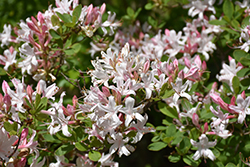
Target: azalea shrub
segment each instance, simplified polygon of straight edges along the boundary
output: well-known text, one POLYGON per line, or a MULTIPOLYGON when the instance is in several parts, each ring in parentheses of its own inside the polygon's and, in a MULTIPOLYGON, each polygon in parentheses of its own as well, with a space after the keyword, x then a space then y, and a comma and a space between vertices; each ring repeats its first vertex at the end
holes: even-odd
POLYGON ((238 1, 222 0, 218 2, 214 0, 150 0, 144 3, 127 0, 132 5, 127 7, 125 12, 115 9, 120 5, 115 3, 98 5, 83 5, 77 0, 56 0, 55 4, 13 25, 5 23, 0 34, 1 53, 0 58, 0 73, 2 87, 0 95, 0 162, 1 166, 29 166, 34 167, 51 166, 97 166, 122 166, 122 157, 128 156, 141 147, 137 147, 144 139, 144 134, 151 134, 150 143, 144 146, 155 155, 168 158, 165 165, 187 166, 249 166, 250 132, 249 126, 250 120, 250 56, 249 52, 250 42, 250 12, 248 0, 238 1), (158 153, 163 150, 168 150, 163 154, 158 153))

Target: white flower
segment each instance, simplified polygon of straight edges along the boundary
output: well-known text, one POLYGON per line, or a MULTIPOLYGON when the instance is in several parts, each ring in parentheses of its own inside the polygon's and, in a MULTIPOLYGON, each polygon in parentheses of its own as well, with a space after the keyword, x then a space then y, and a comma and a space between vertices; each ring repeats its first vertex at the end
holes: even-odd
POLYGON ((8 25, 7 27, 6 23, 3 28, 4 28, 3 33, 0 33, 0 37, 1 47, 5 46, 4 45, 8 46, 10 41, 11 41, 11 25, 8 25))
POLYGON ((216 140, 213 142, 209 142, 208 139, 205 134, 202 134, 199 138, 199 140, 201 141, 197 142, 192 139, 190 139, 191 144, 196 147, 198 147, 198 149, 192 158, 195 160, 197 160, 201 157, 203 156, 205 158, 210 158, 213 162, 216 158, 213 153, 209 148, 209 147, 213 147, 217 144, 217 140, 216 140))
POLYGON ((249 109, 250 101, 250 97, 248 97, 245 99, 240 95, 238 95, 236 100, 237 106, 231 105, 228 107, 232 110, 239 114, 238 119, 238 123, 243 123, 243 122, 245 119, 246 115, 250 115, 250 107, 249 109))
POLYGON ((126 146, 125 143, 126 143, 130 140, 129 139, 128 137, 124 139, 123 140, 123 135, 120 133, 116 133, 118 134, 113 135, 113 139, 107 138, 107 139, 109 143, 113 143, 114 144, 110 147, 109 152, 111 154, 115 153, 118 149, 119 158, 120 157, 124 154, 127 156, 130 155, 130 151, 133 152, 134 150, 134 148, 130 145, 126 144, 126 146))
POLYGON ((131 97, 127 97, 125 101, 125 105, 126 107, 119 110, 122 112, 125 114, 126 114, 125 126, 128 126, 131 121, 135 118, 141 122, 145 121, 144 120, 144 118, 140 113, 143 108, 143 105, 141 105, 137 107, 134 108, 134 106, 135 100, 131 97))
POLYGON ((7 71, 9 66, 17 62, 15 61, 17 60, 15 60, 17 52, 13 50, 15 49, 12 47, 11 48, 4 51, 4 56, 0 55, 0 63, 1 61, 5 63, 4 70, 5 70, 7 71))
POLYGON ((31 75, 34 70, 35 70, 38 65, 38 63, 34 52, 34 48, 31 48, 28 43, 24 43, 19 49, 22 54, 20 54, 20 55, 24 60, 18 63, 18 67, 22 68, 22 73, 23 75, 26 70, 29 75, 31 75), (25 55, 22 55, 23 54, 25 55))
POLYGON ((237 66, 236 61, 235 63, 235 59, 231 59, 231 61, 229 58, 230 62, 229 60, 229 65, 228 65, 224 63, 223 62, 222 69, 220 72, 220 73, 221 74, 216 76, 219 81, 224 82, 225 82, 230 86, 231 90, 233 90, 232 85, 232 80, 234 76, 238 76, 236 75, 238 71, 242 69, 242 66, 237 66))
POLYGON ((71 116, 69 116, 65 118, 65 116, 63 112, 62 105, 63 107, 63 97, 65 94, 65 92, 63 92, 60 97, 60 98, 59 102, 56 102, 50 105, 54 108, 51 108, 47 111, 43 110, 41 111, 42 113, 50 115, 51 119, 51 123, 45 123, 50 125, 49 126, 48 128, 51 135, 55 134, 60 131, 62 130, 62 132, 65 136, 70 137, 71 135, 69 131, 68 130, 68 120, 69 120, 71 116), (54 126, 57 124, 58 124, 58 126, 54 126))
POLYGON ((211 11, 215 14, 216 12, 214 7, 213 6, 214 2, 215 4, 215 0, 189 0, 191 1, 190 4, 184 6, 184 8, 189 8, 190 6, 189 12, 188 10, 188 15, 192 17, 196 16, 198 14, 200 19, 203 19, 203 13, 206 11, 211 11))
POLYGON ((181 78, 177 78, 176 81, 176 83, 171 83, 172 86, 176 93, 174 94, 173 98, 173 102, 176 104, 179 98, 180 97, 184 97, 188 99, 190 102, 191 100, 191 96, 187 93, 184 91, 186 90, 188 86, 188 82, 185 82, 184 86, 182 83, 183 80, 181 78))
POLYGON ((19 138, 16 136, 10 136, 9 138, 8 132, 2 127, 0 130, 0 158, 5 161, 8 162, 9 160, 8 156, 9 156, 13 153, 14 149, 12 146, 12 144, 19 138))

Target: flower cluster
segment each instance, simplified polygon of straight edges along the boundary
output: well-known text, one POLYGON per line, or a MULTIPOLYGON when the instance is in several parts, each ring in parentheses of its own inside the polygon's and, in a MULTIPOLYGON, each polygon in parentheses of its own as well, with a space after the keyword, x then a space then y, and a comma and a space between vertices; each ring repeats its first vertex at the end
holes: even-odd
MULTIPOLYGON (((246 22, 248 7, 244 3, 236 2, 235 9, 233 2, 226 0, 216 5, 214 0, 193 0, 188 4, 182 5, 184 9, 189 8, 187 13, 193 20, 186 23, 184 28, 178 32, 169 29, 159 30, 153 34, 150 26, 146 23, 141 26, 139 21, 134 21, 135 25, 115 32, 122 22, 115 22, 115 16, 110 11, 106 13, 107 19, 103 21, 106 5, 100 7, 86 6, 79 5, 78 0, 56 0, 56 7, 51 6, 44 12, 38 12, 36 17, 32 17, 20 22, 13 32, 10 25, 5 25, 3 31, 0 35, 1 47, 5 49, 0 57, 0 63, 3 69, 11 74, 19 75, 22 80, 15 78, 10 81, 2 81, 2 95, 0 92, 0 158, 2 166, 25 166, 29 165, 33 167, 48 166, 118 166, 118 162, 114 162, 115 154, 129 156, 135 149, 135 145, 142 140, 144 134, 151 132, 154 136, 148 148, 153 151, 158 151, 168 146, 175 149, 168 157, 169 161, 176 163, 181 159, 190 166, 199 166, 203 157, 205 163, 227 163, 231 160, 225 160, 225 156, 233 155, 237 152, 248 152, 240 145, 248 139, 249 129, 247 125, 250 120, 249 76, 250 72, 249 37, 249 24, 241 29, 239 21, 246 22), (91 79, 91 87, 82 89, 77 81, 82 97, 73 96, 68 98, 69 91, 65 91, 54 83, 61 71, 63 65, 67 64, 67 58, 76 55, 82 47, 82 39, 89 39, 92 66, 87 73, 91 79), (229 50, 223 56, 228 58, 229 62, 223 62, 220 70, 214 74, 212 61, 217 53, 225 48, 229 50), (157 126, 147 124, 153 112, 160 112, 166 117, 161 120, 163 125, 157 126), (221 15, 216 10, 215 5, 222 6, 224 16, 218 19, 213 15, 221 15), (26 84, 27 74, 33 77, 32 84, 26 84), (210 77, 210 73, 218 79, 220 86, 210 77), (237 41, 241 42, 238 46, 226 47, 237 41), (114 37, 109 41, 104 39, 108 36, 114 37), (235 146, 235 140, 240 140, 239 144, 235 146), (246 8, 244 16, 242 8, 246 8)), ((232 158, 234 163, 241 163, 241 155, 232 158)), ((79 69, 80 74, 84 73, 79 69)))

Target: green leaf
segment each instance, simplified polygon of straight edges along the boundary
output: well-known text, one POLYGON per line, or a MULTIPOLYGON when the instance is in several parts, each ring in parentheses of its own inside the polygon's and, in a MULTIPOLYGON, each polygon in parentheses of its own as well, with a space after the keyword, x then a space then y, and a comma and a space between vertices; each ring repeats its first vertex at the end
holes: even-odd
POLYGON ((184 155, 183 157, 183 161, 187 164, 193 167, 195 167, 199 166, 199 165, 201 162, 200 158, 198 161, 195 161, 192 157, 192 155, 184 155))
POLYGON ((250 21, 250 16, 246 16, 248 17, 245 17, 241 23, 242 27, 244 27, 250 24, 249 19, 250 21))
POLYGON ((151 143, 148 147, 149 150, 154 151, 158 151, 166 147, 167 145, 167 143, 161 142, 154 142, 156 143, 151 143))
POLYGON ((223 11, 226 16, 230 19, 232 18, 234 11, 234 7, 233 3, 229 0, 225 0, 223 4, 223 11))
POLYGON ((37 106, 36 107, 36 112, 38 112, 47 108, 47 105, 48 101, 47 97, 43 97, 40 101, 39 105, 37 106))
POLYGON ((7 74, 5 70, 1 67, 0 68, 0 76, 3 76, 7 74))
POLYGON ((230 162, 224 167, 236 167, 236 165, 230 162))
POLYGON ((169 0, 163 0, 163 3, 166 7, 167 5, 167 3, 171 1, 169 0))
POLYGON ((236 76, 234 76, 232 82, 235 95, 236 94, 238 94, 240 90, 240 81, 238 77, 236 76))
POLYGON ((41 95, 37 93, 36 95, 35 104, 35 108, 37 108, 41 101, 41 95))
POLYGON ((51 20, 53 26, 60 26, 60 20, 59 19, 56 15, 52 15, 51 20))
POLYGON ((192 140, 197 140, 198 139, 200 135, 200 131, 196 128, 192 128, 190 132, 190 138, 194 139, 192 140))
POLYGON ((168 156, 169 161, 173 163, 177 163, 181 158, 181 156, 177 154, 173 154, 173 155, 168 156))
POLYGON ((155 136, 150 140, 153 142, 158 142, 160 140, 160 136, 158 135, 159 136, 155 136))
POLYGON ((155 19, 150 16, 148 18, 148 23, 154 27, 156 28, 158 23, 156 19, 155 19))
POLYGON ((162 124, 167 125, 171 125, 173 121, 173 118, 167 117, 166 118, 162 120, 162 124))
POLYGON ((147 3, 145 6, 146 11, 147 10, 152 10, 150 9, 154 8, 155 5, 151 3, 147 3))
POLYGON ((240 59, 244 57, 247 58, 249 57, 249 54, 242 50, 236 50, 233 52, 233 56, 239 63, 240 61, 240 59))
POLYGON ((128 6, 127 11, 128 17, 129 15, 132 19, 134 16, 134 11, 130 6, 129 8, 128 6))
POLYGON ((61 141, 53 137, 52 135, 48 134, 44 134, 42 135, 44 139, 44 142, 59 143, 61 143, 61 141))
POLYGON ((162 99, 165 99, 174 95, 175 91, 173 89, 169 90, 167 89, 162 97, 162 99))
POLYGON ((164 137, 162 141, 168 144, 175 138, 173 137, 165 137, 165 139, 164 137))
POLYGON ((11 124, 10 122, 4 122, 4 127, 6 131, 10 132, 10 135, 16 135, 17 134, 18 124, 15 122, 11 124))
POLYGON ((55 30, 51 29, 49 31, 51 35, 54 39, 60 39, 61 37, 55 30))
POLYGON ((88 154, 90 160, 94 161, 98 161, 101 157, 101 153, 97 151, 90 151, 88 154))
POLYGON ((245 68, 241 69, 241 70, 237 72, 237 76, 240 77, 244 77, 249 75, 250 73, 250 69, 248 68, 245 68))
POLYGON ((210 19, 209 24, 214 25, 225 25, 228 23, 226 21, 222 20, 211 20, 210 19))
POLYGON ((80 43, 76 43, 74 44, 73 44, 71 48, 73 49, 75 53, 78 53, 80 50, 82 46, 80 43))
POLYGON ((165 103, 159 102, 159 105, 158 105, 161 112, 166 115, 170 117, 170 118, 174 118, 178 119, 178 111, 177 113, 176 109, 172 108, 165 103))
POLYGON ((81 14, 82 9, 82 5, 81 4, 77 6, 74 10, 72 14, 72 15, 76 21, 74 22, 75 24, 78 20, 81 14))
POLYGON ((28 106, 32 109, 33 109, 33 107, 27 98, 25 97, 24 99, 28 106))
POLYGON ((56 156, 57 155, 60 156, 64 155, 69 152, 73 150, 75 147, 74 145, 69 144, 65 144, 61 146, 55 151, 56 156))
POLYGON ((216 167, 225 167, 223 163, 221 161, 217 161, 216 163, 215 161, 216 167))
POLYGON ((176 127, 173 123, 172 125, 168 126, 166 130, 166 135, 167 137, 171 137, 175 136, 176 132, 176 127))
POLYGON ((171 143, 171 145, 176 145, 180 143, 183 139, 184 135, 183 137, 184 133, 185 132, 178 131, 177 132, 174 136, 174 139, 171 143))
POLYGON ((157 126, 156 129, 158 131, 166 130, 168 128, 165 126, 157 126))
POLYGON ((249 87, 250 79, 250 78, 246 78, 240 81, 240 82, 243 87, 243 89, 247 89, 249 87))
POLYGON ((137 10, 134 15, 134 18, 136 18, 139 14, 141 12, 142 8, 141 8, 137 9, 137 10))
POLYGON ((88 146, 80 142, 77 142, 76 141, 75 146, 79 151, 87 151, 89 149, 88 146))
POLYGON ((58 12, 56 12, 56 13, 61 20, 65 23, 72 23, 72 16, 68 14, 64 13, 65 14, 62 14, 58 12))
POLYGON ((231 22, 231 24, 233 27, 234 28, 237 30, 241 29, 240 28, 240 23, 235 19, 234 18, 231 22))
POLYGON ((216 158, 218 158, 220 155, 220 151, 219 150, 215 148, 211 148, 211 150, 216 158))
POLYGON ((94 136, 92 141, 91 139, 91 145, 90 143, 91 147, 97 147, 95 148, 103 146, 103 143, 99 142, 101 141, 99 140, 95 137, 94 136))
POLYGON ((246 66, 250 66, 250 58, 243 57, 242 58, 241 57, 239 61, 242 65, 246 66))
POLYGON ((191 147, 190 139, 188 137, 184 137, 182 141, 181 141, 179 146, 178 149, 179 150, 181 154, 186 154, 191 147))

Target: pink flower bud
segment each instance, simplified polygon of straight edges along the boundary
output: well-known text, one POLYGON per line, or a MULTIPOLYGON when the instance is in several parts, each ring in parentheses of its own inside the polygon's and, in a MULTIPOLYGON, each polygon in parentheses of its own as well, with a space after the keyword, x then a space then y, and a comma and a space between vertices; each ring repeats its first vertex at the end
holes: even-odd
POLYGON ((167 29, 165 29, 165 35, 168 36, 170 35, 170 31, 167 29))
POLYGON ((228 56, 229 63, 232 59, 233 60, 234 59, 230 56, 228 56))
POLYGON ((178 68, 178 60, 176 58, 173 62, 175 68, 178 68))
POLYGON ((32 98, 33 90, 31 86, 29 84, 27 87, 27 91, 26 89, 28 95, 31 101, 32 98))
POLYGON ((3 100, 6 105, 7 112, 10 108, 11 106, 11 97, 7 94, 5 95, 3 100))
POLYGON ((202 65, 202 69, 204 72, 207 68, 206 62, 204 61, 203 61, 202 65))
POLYGON ((4 98, 2 94, 0 92, 0 110, 4 110, 2 108, 4 104, 4 98))
POLYGON ((103 3, 100 9, 100 13, 103 15, 106 9, 106 5, 107 4, 103 3))
POLYGON ((9 49, 9 50, 12 55, 15 50, 13 46, 12 45, 9 49))
POLYGON ((201 60, 199 56, 200 55, 196 56, 194 61, 195 63, 198 67, 201 67, 202 63, 201 64, 201 60))
POLYGON ((199 118, 197 114, 195 112, 192 117, 192 121, 195 126, 199 128, 200 128, 199 122, 199 118))
POLYGON ((2 84, 2 90, 6 95, 7 93, 7 89, 11 89, 10 88, 7 82, 4 80, 2 84))
POLYGON ((235 104, 236 99, 234 95, 231 99, 230 103, 231 105, 235 105, 235 104))
POLYGON ((39 11, 37 15, 37 18, 41 25, 43 25, 45 21, 44 20, 43 14, 39 11))
POLYGON ((242 98, 245 99, 246 99, 245 91, 244 90, 241 94, 242 98))
POLYGON ((78 102, 77 96, 75 94, 72 99, 72 101, 74 109, 75 109, 78 102))
POLYGON ((203 133, 205 134, 208 130, 208 124, 207 121, 204 125, 204 129, 203 133))
POLYGON ((102 88, 103 94, 107 97, 109 97, 111 95, 109 89, 107 87, 103 86, 102 88))
POLYGON ((229 109, 228 104, 223 101, 220 96, 214 93, 213 93, 211 94, 210 95, 210 96, 215 103, 220 105, 221 108, 225 110, 229 111, 229 109))
POLYGON ((186 57, 184 57, 184 61, 186 66, 189 68, 191 67, 191 65, 189 59, 186 57))
POLYGON ((74 115, 74 107, 73 106, 68 104, 67 106, 67 110, 69 115, 74 115))

